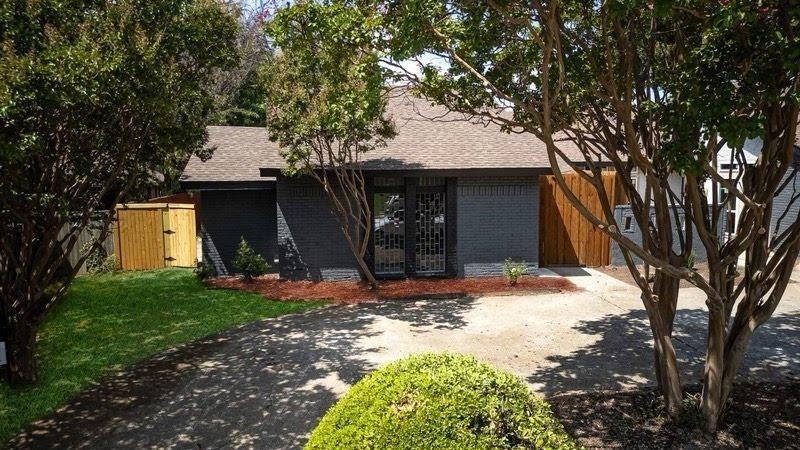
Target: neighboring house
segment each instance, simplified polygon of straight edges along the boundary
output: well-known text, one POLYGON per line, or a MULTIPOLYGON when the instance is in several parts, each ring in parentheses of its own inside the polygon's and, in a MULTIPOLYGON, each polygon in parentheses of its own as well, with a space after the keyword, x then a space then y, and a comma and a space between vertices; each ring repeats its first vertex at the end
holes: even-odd
MULTIPOLYGON (((551 173, 544 144, 529 134, 507 134, 497 126, 480 124, 408 96, 391 100, 387 111, 395 123, 398 135, 385 146, 364 155, 363 169, 367 175, 369 195, 374 199, 374 230, 368 259, 379 277, 424 276, 468 276, 500 274, 506 257, 536 265, 539 253, 539 176, 551 173)), ((183 189, 201 192, 201 229, 205 258, 213 262, 220 274, 232 273, 230 262, 239 239, 243 237, 273 265, 284 279, 341 279, 361 276, 321 188, 308 178, 285 177, 280 173, 285 164, 275 143, 269 141, 265 128, 235 127, 209 127, 209 145, 216 148, 213 157, 204 163, 193 157, 185 168, 181 182, 183 189)), ((564 148, 573 160, 582 160, 577 148, 564 148)))
MULTIPOLYGON (((794 154, 794 160, 783 179, 774 198, 769 230, 770 236, 776 236, 797 220, 800 215, 800 130, 798 130, 794 154)), ((742 212, 743 203, 734 197, 729 200, 718 231, 720 240, 727 240, 734 234, 742 212)), ((733 181, 738 179, 740 163, 736 162, 735 152, 725 145, 717 154, 717 170, 720 175, 733 181)), ((621 225, 622 232, 628 234, 631 239, 637 242, 641 242, 641 234, 632 215, 630 207, 622 205, 616 208, 616 219, 621 225)), ((751 165, 756 162, 760 153, 762 143, 761 139, 751 139, 744 143, 742 150, 745 165, 751 165)), ((669 179, 669 184, 676 196, 681 199, 684 191, 684 179, 676 174, 669 179)), ((705 260, 705 250, 699 238, 695 236, 693 240, 693 249, 696 260, 705 260)), ((630 175, 642 196, 644 194, 646 183, 635 168, 630 175)), ((624 265, 624 260, 618 246, 612 243, 612 251, 611 264, 616 265, 624 265)), ((710 191, 713 187, 711 180, 707 180, 704 187, 711 201, 710 191)), ((726 193, 726 189, 718 184, 718 198, 722 198, 726 193)), ((678 213, 682 227, 684 222, 683 214, 679 208, 678 213)), ((676 252, 680 246, 676 236, 674 244, 676 252)))

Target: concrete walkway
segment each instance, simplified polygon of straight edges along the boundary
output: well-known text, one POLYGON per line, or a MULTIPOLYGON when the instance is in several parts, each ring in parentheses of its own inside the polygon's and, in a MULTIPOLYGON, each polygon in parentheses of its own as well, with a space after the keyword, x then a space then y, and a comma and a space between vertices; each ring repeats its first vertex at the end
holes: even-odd
MULTIPOLYGON (((517 297, 488 297, 473 299, 383 303, 330 308, 254 323, 168 351, 77 396, 64 409, 35 425, 10 445, 15 448, 287 448, 299 448, 322 415, 351 384, 384 363, 421 351, 447 351, 468 353, 522 377, 534 390, 546 396, 560 392, 593 389, 620 389, 652 384, 650 331, 635 288, 593 270, 572 269, 560 271, 586 290, 580 292, 517 297)), ((758 331, 742 370, 743 377, 774 381, 800 376, 800 285, 792 284, 774 318, 758 331)), ((701 379, 705 333, 705 309, 702 296, 697 289, 683 289, 676 330, 676 344, 684 372, 683 383, 692 383, 701 379)))

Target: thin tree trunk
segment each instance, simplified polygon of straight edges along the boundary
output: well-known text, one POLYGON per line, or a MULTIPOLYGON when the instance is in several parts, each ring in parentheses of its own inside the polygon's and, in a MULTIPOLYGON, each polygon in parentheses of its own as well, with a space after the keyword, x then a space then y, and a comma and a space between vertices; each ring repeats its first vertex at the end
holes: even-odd
POLYGON ((659 298, 656 307, 657 311, 649 312, 651 327, 654 339, 654 364, 657 383, 662 393, 667 411, 671 418, 676 419, 681 415, 683 406, 683 395, 676 355, 672 341, 673 324, 679 289, 679 279, 669 276, 661 271, 657 271, 653 284, 653 293, 659 298))
POLYGON ((704 374, 702 395, 700 408, 705 421, 705 427, 708 432, 716 432, 719 424, 719 419, 723 406, 722 393, 723 375, 725 368, 725 314, 722 305, 712 305, 709 299, 709 315, 707 345, 707 351, 704 374))
POLYGON ((734 326, 729 335, 725 345, 724 364, 724 368, 722 380, 722 387, 720 395, 720 400, 723 405, 727 400, 731 392, 738 371, 756 327, 752 320, 748 320, 747 323, 738 326, 734 326))
POLYGON ((353 254, 367 281, 370 285, 372 289, 377 289, 378 283, 364 257, 358 248, 357 244, 353 240, 348 231, 343 229, 343 231, 347 242, 353 254))
POLYGON ((7 359, 9 378, 10 384, 16 386, 32 385, 38 381, 38 368, 35 357, 35 347, 37 330, 36 327, 29 324, 12 321, 9 316, 7 323, 7 359))
POLYGON ((683 407, 682 401, 683 397, 682 387, 678 370, 676 354, 670 337, 666 333, 660 332, 654 332, 655 341, 654 350, 655 363, 657 380, 665 403, 666 409, 670 417, 674 419, 678 419, 682 413, 683 407))
POLYGON ((670 276, 659 269, 655 274, 653 285, 653 293, 659 297, 658 308, 661 318, 668 330, 668 334, 671 338, 673 330, 680 284, 680 279, 670 276))
MULTIPOLYGON (((342 229, 348 245, 360 268, 364 276, 372 289, 376 289, 378 287, 378 283, 365 259, 365 255, 361 251, 358 245, 351 236, 349 231, 344 228, 344 225, 342 229)), ((347 221, 347 218, 343 219, 347 221)))
POLYGON ((358 257, 358 262, 363 272, 368 283, 372 289, 378 289, 378 282, 376 278, 375 278, 363 257, 358 257))

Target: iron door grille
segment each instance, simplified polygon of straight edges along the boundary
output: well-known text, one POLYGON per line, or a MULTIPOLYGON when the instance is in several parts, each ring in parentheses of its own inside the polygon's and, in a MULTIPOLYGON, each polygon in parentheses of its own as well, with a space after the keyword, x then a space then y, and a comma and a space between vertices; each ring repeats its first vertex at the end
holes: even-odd
POLYGON ((421 274, 437 274, 444 273, 446 269, 446 244, 445 240, 446 230, 446 219, 445 215, 446 205, 444 192, 422 192, 417 194, 416 209, 416 231, 415 235, 416 273, 421 274))
POLYGON ((375 193, 374 198, 373 234, 374 240, 374 268, 376 275, 404 275, 405 257, 405 218, 404 195, 396 193, 375 193))

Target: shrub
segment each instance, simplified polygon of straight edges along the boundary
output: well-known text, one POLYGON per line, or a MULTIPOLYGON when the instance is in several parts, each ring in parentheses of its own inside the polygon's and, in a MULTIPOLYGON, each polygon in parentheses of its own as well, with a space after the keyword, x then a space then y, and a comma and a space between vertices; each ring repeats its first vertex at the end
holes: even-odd
POLYGON ((232 262, 233 267, 242 273, 244 280, 250 282, 253 277, 257 277, 265 274, 270 267, 263 257, 254 251, 242 236, 239 245, 232 262))
POLYGON ((117 271, 117 262, 116 255, 112 254, 110 256, 102 246, 96 245, 94 241, 87 242, 81 247, 80 252, 88 255, 85 261, 86 270, 90 273, 105 273, 117 271))
POLYGON ((508 281, 511 286, 515 286, 518 280, 527 270, 527 265, 524 261, 522 262, 514 262, 512 259, 508 258, 503 262, 503 271, 504 275, 508 281))
POLYGON ((194 270, 195 275, 201 280, 205 280, 213 277, 217 274, 213 265, 206 261, 198 261, 194 270))
POLYGON ((687 257, 687 267, 691 269, 694 269, 695 264, 697 255, 696 254, 694 250, 691 250, 687 257))
POLYGON ((390 364, 368 375, 350 389, 346 395, 328 411, 311 435, 306 449, 429 448, 542 448, 569 449, 578 447, 554 417, 547 403, 535 397, 519 378, 477 361, 472 356, 445 354, 418 354, 390 364))

